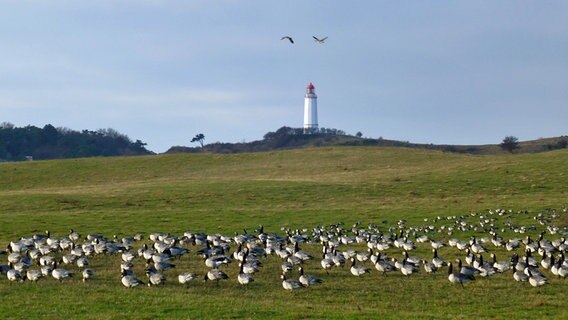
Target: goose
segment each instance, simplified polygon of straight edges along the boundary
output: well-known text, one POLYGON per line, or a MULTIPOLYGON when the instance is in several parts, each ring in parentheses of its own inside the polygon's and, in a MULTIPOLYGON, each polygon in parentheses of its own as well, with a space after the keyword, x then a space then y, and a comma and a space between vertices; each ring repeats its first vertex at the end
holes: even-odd
POLYGON ((76 260, 76 263, 79 268, 86 268, 89 264, 88 259, 85 257, 81 257, 76 260))
POLYGON ((239 265, 240 268, 239 273, 237 277, 238 282, 242 285, 247 285, 254 281, 252 274, 244 272, 244 265, 245 264, 241 263, 239 265))
POLYGON ((175 268, 176 265, 166 262, 163 262, 159 263, 154 263, 154 268, 158 271, 165 271, 169 270, 173 268, 175 268))
POLYGON ((189 283, 197 278, 193 273, 187 272, 185 272, 178 275, 178 281, 181 285, 182 284, 188 285, 189 283))
POLYGON ((441 241, 432 241, 431 239, 430 244, 431 242, 431 247, 434 249, 439 249, 447 245, 441 241))
POLYGON ((526 267, 524 271, 528 276, 528 280, 530 284, 534 287, 538 287, 543 285, 547 283, 547 279, 544 275, 533 272, 530 267, 526 267))
POLYGON ((486 277, 495 274, 495 270, 492 263, 485 263, 483 259, 483 257, 480 253, 479 257, 477 269, 481 272, 478 274, 482 277, 486 277))
POLYGON ((328 37, 327 36, 325 37, 320 39, 320 38, 313 36, 311 37, 315 40, 314 41, 320 44, 321 44, 325 43, 325 41, 328 37))
POLYGON ((405 257, 402 262, 400 266, 400 270, 403 275, 408 276, 418 270, 417 266, 415 264, 411 263, 408 262, 405 257))
POLYGON ((563 263, 560 259, 557 263, 557 274, 556 274, 558 277, 565 278, 568 276, 568 267, 562 265, 563 263))
POLYGON ((329 274, 329 270, 334 266, 334 263, 332 259, 327 257, 325 252, 324 251, 322 259, 320 263, 322 267, 326 272, 326 274, 329 274))
POLYGON ((207 280, 216 281, 217 285, 218 285, 220 280, 224 280, 229 278, 227 274, 217 269, 213 269, 209 271, 208 271, 206 275, 204 277, 204 281, 209 281, 207 280))
POLYGON ((299 246, 298 242, 296 242, 294 248, 294 253, 293 255, 297 258, 303 261, 306 261, 312 259, 313 257, 305 251, 300 249, 299 246))
POLYGON ((422 262, 425 272, 431 274, 436 272, 438 268, 433 262, 428 262, 427 260, 423 260, 422 262))
POLYGON ((9 269, 6 274, 9 281, 13 282, 17 281, 18 282, 23 282, 23 278, 21 274, 18 270, 14 269, 9 269))
POLYGON ((432 263, 437 267, 435 268, 440 268, 447 265, 446 261, 438 256, 438 252, 437 249, 433 249, 433 256, 432 263))
POLYGON ((298 269, 300 273, 299 281, 304 287, 308 287, 315 284, 321 283, 324 281, 316 276, 304 274, 304 270, 303 267, 299 267, 299 269, 298 269))
POLYGON ((153 272, 149 270, 147 270, 146 273, 147 276, 149 281, 148 282, 148 286, 157 286, 162 285, 166 282, 166 278, 164 274, 156 272, 153 272))
POLYGON ((144 283, 133 275, 130 275, 123 272, 122 275, 121 282, 124 286, 128 288, 132 288, 137 286, 141 284, 144 285, 144 283))
POLYGON ((496 255, 493 253, 492 252, 491 256, 493 260, 493 264, 492 265, 495 270, 500 273, 502 273, 508 270, 509 270, 510 267, 508 263, 504 261, 497 261, 496 255))
POLYGON ((543 251, 542 258, 542 259, 540 262, 541 266, 545 269, 550 269, 550 268, 554 263, 554 259, 551 253, 547 257, 547 255, 546 251, 543 251))
POLYGON ((124 262, 131 262, 133 261, 135 257, 133 253, 130 251, 126 251, 121 254, 121 260, 124 262))
POLYGON ((477 242, 476 236, 475 238, 474 236, 470 244, 470 248, 473 253, 478 254, 487 252, 487 249, 477 242))
POLYGON ((70 229, 70 234, 69 232, 68 239, 72 242, 76 242, 81 238, 80 233, 77 232, 72 229, 70 229))
POLYGON ((287 40, 291 43, 294 44, 294 40, 289 36, 284 36, 280 39, 283 40, 287 40))
POLYGON ((356 263, 356 259, 352 258, 351 259, 351 264, 350 271, 354 276, 358 276, 358 277, 370 271, 370 269, 364 266, 357 266, 356 263))
POLYGON ((528 275, 523 272, 523 270, 517 270, 516 265, 517 264, 513 264, 512 267, 514 281, 515 280, 519 282, 524 282, 528 281, 529 277, 528 275))
POLYGON ((42 256, 41 258, 40 256, 39 262, 40 266, 53 265, 55 262, 55 258, 52 256, 42 256))
POLYGON ((36 269, 31 269, 26 272, 26 278, 30 281, 35 282, 39 280, 42 276, 42 274, 40 270, 36 269))
POLYGON ((64 280, 62 279, 68 278, 73 276, 73 272, 70 272, 69 270, 61 268, 57 268, 57 262, 55 262, 53 266, 54 269, 53 269, 51 273, 52 277, 61 282, 64 280))
POLYGON ((285 261, 281 264, 281 268, 284 273, 289 272, 293 270, 294 264, 292 262, 288 261, 285 261))
POLYGON ((472 276, 474 275, 469 275, 461 273, 455 274, 453 272, 453 267, 451 261, 448 265, 448 280, 452 283, 459 283, 462 287, 463 289, 464 285, 464 283, 469 281, 473 281, 476 279, 472 276))
POLYGON ((286 290, 292 291, 297 289, 302 288, 302 284, 297 280, 293 279, 287 279, 286 275, 284 274, 281 275, 282 283, 282 287, 286 290))
POLYGON ((458 268, 459 274, 463 274, 467 276, 473 276, 480 273, 481 272, 477 269, 473 267, 469 266, 463 266, 462 263, 461 259, 457 259, 458 263, 458 268))
POLYGON ((374 264, 376 269, 384 275, 386 275, 387 272, 391 272, 395 270, 396 268, 390 263, 382 258, 380 253, 379 251, 379 255, 377 257, 375 264, 374 264))
POLYGON ((85 268, 82 272, 82 281, 85 282, 86 282, 91 279, 95 276, 95 272, 93 269, 89 268, 85 268))
POLYGON ((406 263, 411 264, 415 266, 420 264, 421 260, 418 256, 409 256, 408 252, 406 251, 404 251, 404 260, 406 260, 406 263))
POLYGON ((210 268, 217 268, 222 265, 224 264, 228 264, 231 262, 230 258, 224 255, 218 255, 216 256, 212 256, 206 259, 205 261, 205 265, 210 268))

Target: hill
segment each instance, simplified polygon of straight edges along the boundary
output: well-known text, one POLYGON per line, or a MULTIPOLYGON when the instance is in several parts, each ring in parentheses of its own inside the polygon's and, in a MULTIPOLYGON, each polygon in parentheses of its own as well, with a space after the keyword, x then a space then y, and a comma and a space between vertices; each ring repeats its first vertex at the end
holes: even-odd
MULTIPOLYGON (((379 228, 387 236, 408 228, 408 240, 414 240, 424 231, 434 239, 448 243, 451 237, 467 242, 473 236, 488 240, 492 229, 506 239, 531 237, 535 239, 544 231, 546 240, 562 237, 549 234, 544 223, 564 228, 568 225, 565 181, 568 150, 530 154, 470 155, 412 148, 386 147, 322 147, 267 152, 228 154, 175 154, 133 157, 109 157, 0 163, 0 248, 5 248, 13 240, 49 231, 52 238, 65 238, 72 228, 84 236, 95 232, 118 242, 140 233, 145 240, 133 243, 133 252, 149 242, 149 233, 182 238, 185 233, 232 237, 236 234, 257 235, 260 223, 268 235, 275 237, 289 230, 293 233, 308 233, 322 225, 330 229, 330 237, 338 233, 355 238, 352 228, 379 228), (452 231, 447 226, 462 226, 452 231), (513 231, 522 228, 523 235, 513 231)), ((370 262, 356 262, 373 270, 361 278, 350 275, 349 266, 335 267, 327 273, 321 268, 322 246, 317 242, 300 243, 303 249, 315 258, 303 263, 306 272, 322 278, 322 284, 292 293, 284 292, 280 278, 282 259, 274 255, 261 256, 262 269, 254 274, 255 282, 244 289, 237 281, 238 266, 234 263, 220 268, 230 276, 228 280, 218 284, 195 281, 185 287, 177 283, 178 273, 191 271, 201 280, 208 270, 197 251, 205 247, 180 241, 175 244, 191 250, 185 256, 171 260, 177 267, 163 272, 169 280, 161 287, 125 289, 120 282, 120 253, 89 256, 89 267, 96 270, 95 279, 82 283, 77 265, 61 265, 77 274, 61 283, 49 277, 36 282, 13 283, 0 275, 0 291, 4 293, 0 313, 10 318, 45 318, 49 319, 180 318, 218 319, 222 318, 341 319, 383 319, 528 318, 535 319, 564 318, 568 316, 564 301, 566 280, 554 277, 545 269, 550 283, 540 288, 514 281, 510 272, 477 279, 463 287, 448 283, 446 269, 430 275, 421 270, 408 278, 397 271, 381 276, 370 262), (30 303, 30 296, 42 303, 30 303)), ((451 262, 465 254, 448 245, 438 251, 441 257, 451 262)), ((429 259, 433 256, 429 242, 419 244, 410 254, 429 259)), ((145 281, 146 260, 138 257, 133 260, 133 272, 145 281)), ((340 245, 339 251, 366 252, 368 246, 354 242, 340 245)), ((512 253, 491 245, 490 250, 502 260, 508 260, 512 253)), ((402 260, 402 250, 393 246, 383 254, 402 260)), ((9 254, 0 254, 2 265, 9 254)), ((289 276, 298 278, 298 271, 293 270, 289 276)), ((53 252, 54 257, 61 258, 63 252, 53 252)), ((238 247, 232 243, 229 254, 238 247)))
MULTIPOLYGON (((315 134, 303 134, 303 129, 283 127, 276 131, 267 133, 263 139, 246 143, 224 143, 218 142, 204 145, 203 148, 195 147, 175 146, 166 151, 167 154, 178 153, 190 153, 201 152, 224 153, 260 152, 289 149, 317 147, 350 146, 400 147, 434 150, 449 152, 483 155, 507 153, 498 144, 478 145, 449 145, 421 144, 380 138, 376 139, 346 135, 343 131, 334 129, 324 129, 323 133, 315 134)), ((519 142, 515 153, 535 153, 567 148, 568 144, 568 136, 544 138, 535 140, 519 142)))

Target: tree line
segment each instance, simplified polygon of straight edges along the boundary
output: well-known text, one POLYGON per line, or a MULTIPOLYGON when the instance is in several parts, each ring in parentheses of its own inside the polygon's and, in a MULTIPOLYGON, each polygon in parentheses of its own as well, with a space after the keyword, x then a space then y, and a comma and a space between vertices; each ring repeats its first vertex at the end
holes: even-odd
POLYGON ((76 131, 62 127, 56 128, 49 123, 42 128, 34 126, 17 127, 11 123, 3 122, 0 126, 0 161, 20 161, 28 159, 53 159, 104 156, 139 155, 150 154, 153 153, 145 148, 146 143, 139 140, 133 141, 127 136, 111 128, 92 131, 88 130, 76 131))

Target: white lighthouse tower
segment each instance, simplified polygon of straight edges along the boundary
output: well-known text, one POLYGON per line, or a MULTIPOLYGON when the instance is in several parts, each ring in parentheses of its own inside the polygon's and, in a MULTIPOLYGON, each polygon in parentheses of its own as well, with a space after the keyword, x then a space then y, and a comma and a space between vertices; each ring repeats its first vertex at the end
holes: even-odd
POLYGON ((306 134, 316 133, 318 130, 317 105, 317 96, 314 90, 315 89, 314 85, 310 82, 307 86, 306 91, 304 102, 304 122, 303 127, 305 135, 306 134))

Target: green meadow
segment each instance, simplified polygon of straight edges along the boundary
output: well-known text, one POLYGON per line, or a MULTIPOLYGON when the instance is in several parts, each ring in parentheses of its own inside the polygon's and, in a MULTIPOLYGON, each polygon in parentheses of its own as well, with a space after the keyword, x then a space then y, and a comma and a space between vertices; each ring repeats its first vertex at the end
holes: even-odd
MULTIPOLYGON (((190 154, 0 163, 0 248, 6 248, 10 241, 49 230, 52 236, 65 237, 71 228, 83 234, 100 233, 110 238, 157 232, 180 236, 187 231, 231 235, 253 231, 263 224, 266 233, 284 235, 282 228, 299 230, 341 223, 348 230, 353 224, 393 226, 402 218, 407 226, 435 224, 436 229, 453 221, 449 216, 467 216, 470 222, 498 207, 512 211, 505 216, 495 216, 497 225, 503 227, 507 222, 536 228, 524 234, 517 234, 508 229, 500 234, 505 238, 537 236, 545 227, 533 218, 550 207, 557 210, 550 222, 562 228, 568 225, 567 201, 568 151, 563 150, 534 154, 468 155, 406 148, 330 147, 259 153, 231 154, 190 154), (444 218, 433 223, 435 216, 444 218)), ((186 287, 177 283, 177 274, 188 270, 202 276, 208 271, 202 259, 195 254, 199 247, 189 246, 190 253, 175 261, 176 268, 165 272, 169 281, 162 287, 124 288, 120 282, 120 255, 91 257, 90 265, 97 273, 92 282, 82 283, 79 275, 60 283, 49 277, 35 283, 11 283, 0 274, 0 313, 2 319, 232 319, 236 318, 273 319, 402 319, 568 319, 566 296, 568 280, 555 278, 548 272, 549 284, 538 288, 513 280, 511 271, 465 284, 465 288, 448 282, 446 268, 433 275, 421 271, 406 278, 400 272, 381 275, 375 269, 358 279, 349 273, 349 266, 334 268, 327 275, 320 265, 321 244, 303 244, 302 248, 315 256, 303 266, 306 271, 323 279, 323 284, 291 292, 285 291, 280 284, 281 260, 274 255, 263 258, 263 267, 255 276, 255 282, 244 288, 236 282, 238 268, 234 262, 224 269, 231 278, 218 284, 198 280, 186 287)), ((465 232, 432 233, 432 239, 446 241, 455 238, 466 241, 472 236, 489 237, 487 232, 472 229, 465 232)), ((439 253, 448 262, 465 254, 452 247, 443 247, 439 253)), ((430 244, 419 244, 410 254, 432 259, 430 244)), ((501 260, 508 260, 512 253, 487 243, 487 248, 501 260)), ((136 274, 145 282, 144 261, 136 258, 136 274)), ((350 244, 341 249, 366 250, 365 244, 350 244)), ((390 248, 387 255, 402 258, 400 249, 390 248)), ((0 264, 6 264, 6 255, 0 255, 0 264)), ((545 235, 551 240, 562 236, 558 235, 545 235)))

